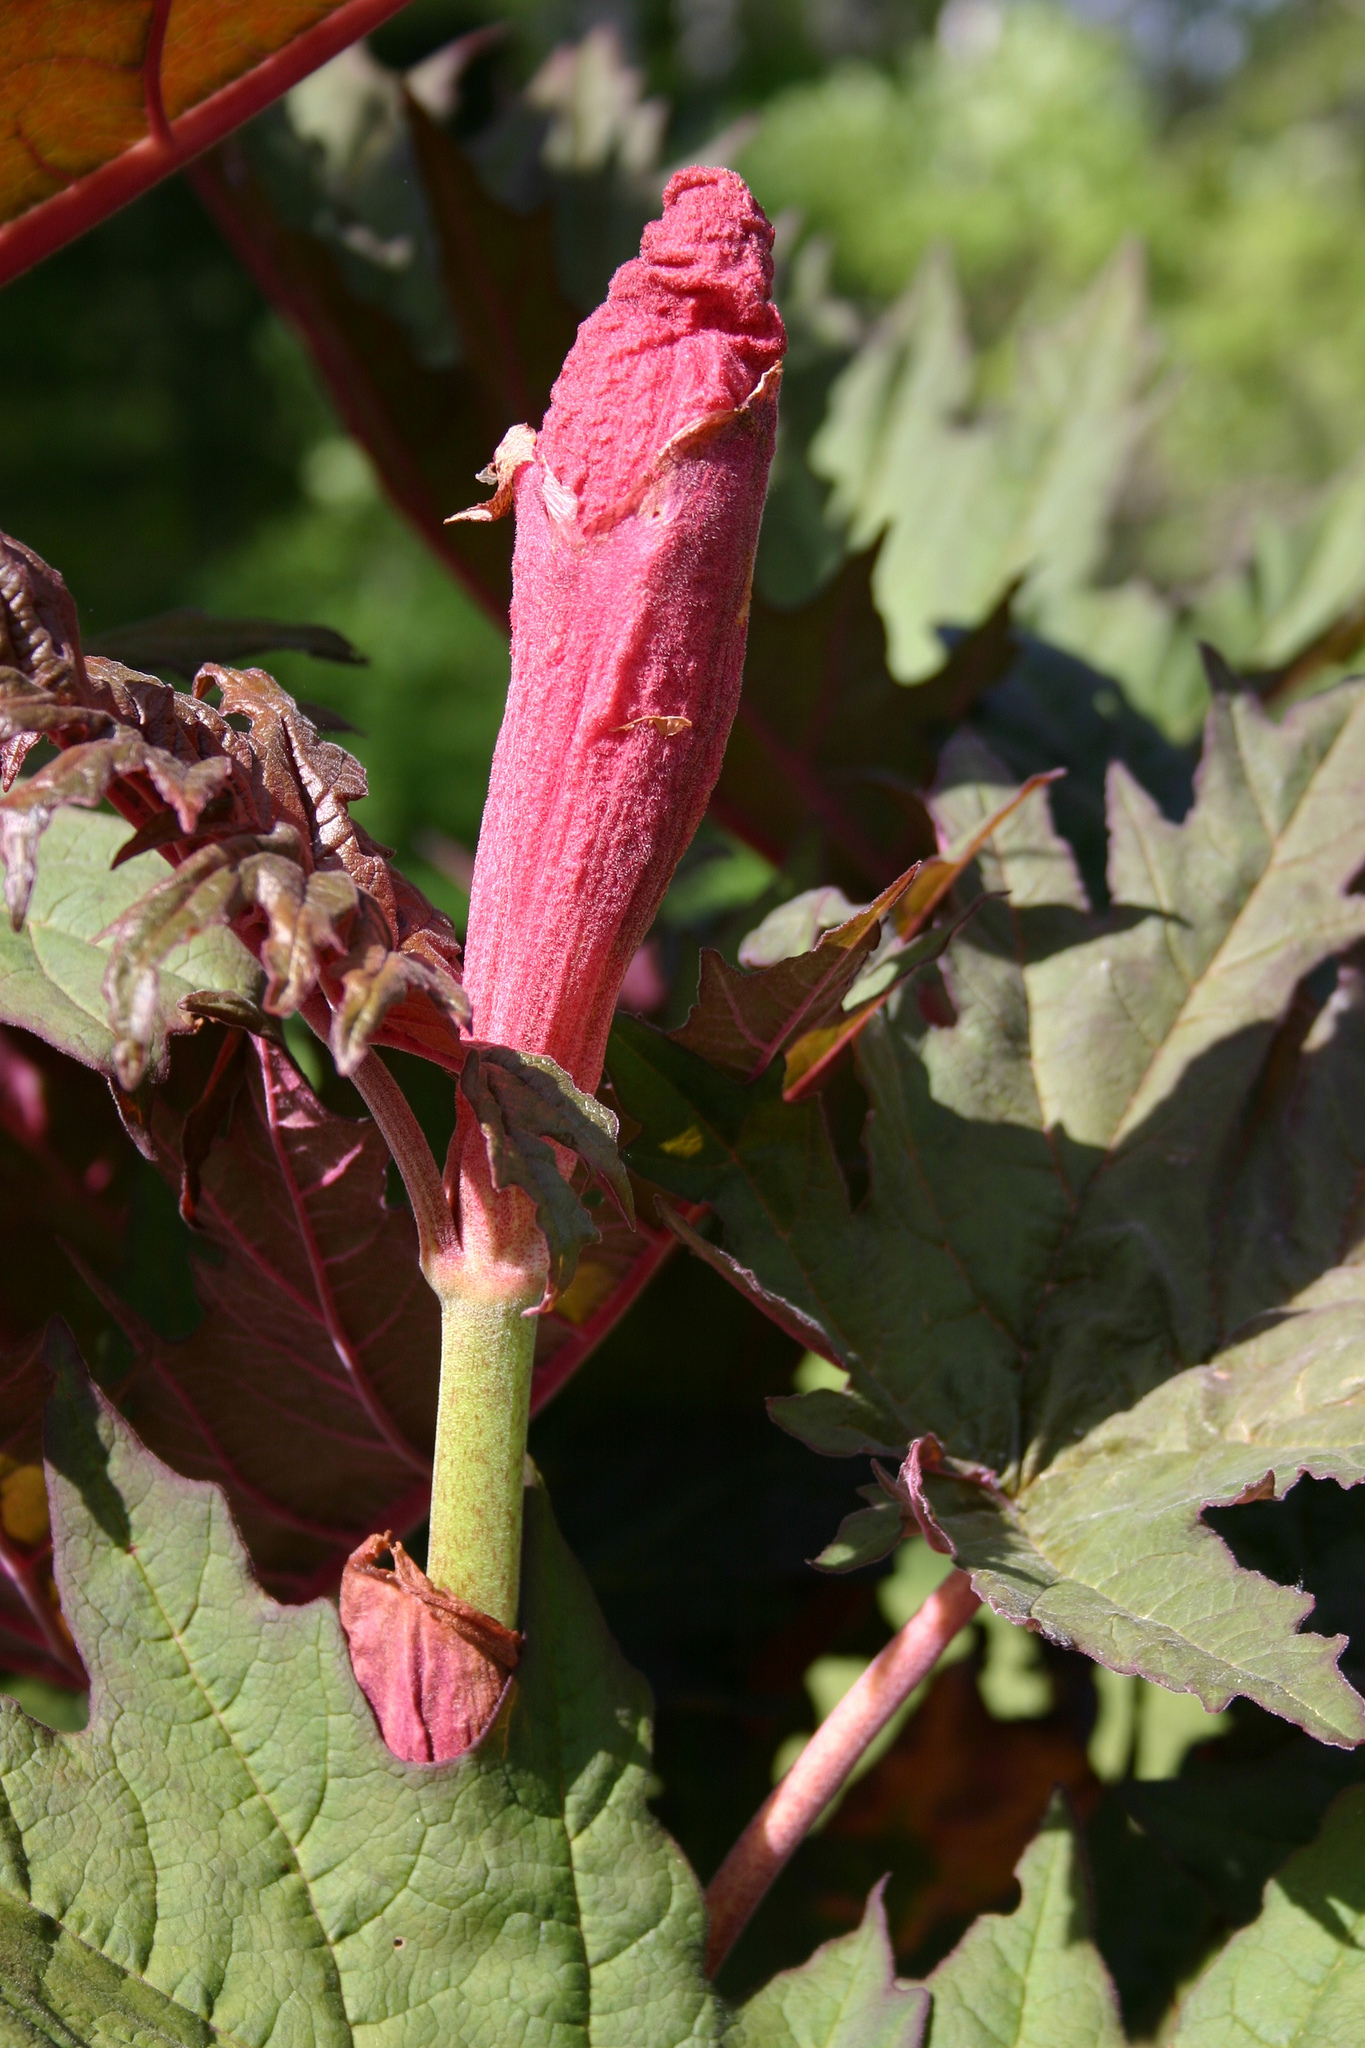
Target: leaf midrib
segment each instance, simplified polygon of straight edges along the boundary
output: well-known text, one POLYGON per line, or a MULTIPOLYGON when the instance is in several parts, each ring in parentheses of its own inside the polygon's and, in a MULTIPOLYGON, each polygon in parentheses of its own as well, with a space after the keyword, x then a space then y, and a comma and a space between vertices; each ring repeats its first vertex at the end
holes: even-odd
MULTIPOLYGON (((193 2025, 205 2027, 218 2039, 234 2048, 259 2048, 259 2044, 251 2042, 187 2007, 149 1980, 142 1972, 129 1969, 86 1940, 64 1920, 45 1913, 32 1899, 10 1894, 21 1905, 39 1917, 49 1919, 61 1928, 64 1937, 75 1944, 85 1953, 118 1972, 127 1982, 140 1984, 150 1993, 185 2015, 193 2025)), ((184 2048, 184 2044, 145 2016, 139 2014, 139 2029, 153 2033, 171 2048, 184 2048)), ((0 1985, 0 1998, 13 2007, 23 2010, 7 1987, 0 1985)))

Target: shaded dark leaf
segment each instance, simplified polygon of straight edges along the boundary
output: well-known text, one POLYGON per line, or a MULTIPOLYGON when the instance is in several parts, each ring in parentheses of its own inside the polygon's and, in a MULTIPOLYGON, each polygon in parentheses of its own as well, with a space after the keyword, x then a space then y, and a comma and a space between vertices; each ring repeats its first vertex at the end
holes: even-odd
POLYGON ((42 1338, 37 1334, 22 1345, 0 1353, 0 1593, 0 1669, 17 1670, 70 1689, 84 1686, 84 1671, 59 1607, 52 1575, 52 1543, 42 1457, 41 1413, 50 1388, 50 1377, 42 1361, 42 1338))
MULTIPOLYGON (((1310 1599, 1238 1571, 1200 1513, 1263 1486, 1282 1496, 1305 1470, 1352 1485, 1365 1474, 1358 1269, 1336 1266, 1359 1234, 1350 1163, 1315 1178, 1311 1117, 1340 1118, 1351 1097, 1352 998, 1330 1005, 1305 1045, 1298 1117, 1270 1078, 1282 1021, 1305 974, 1357 942, 1364 912, 1348 888, 1365 855, 1358 791, 1365 732, 1359 686, 1341 686, 1273 725, 1245 695, 1215 702, 1195 809, 1176 827, 1120 768, 1110 768, 1110 882, 1118 907, 1093 914, 1039 792, 996 829, 978 857, 979 883, 1010 897, 984 906, 947 964, 955 1021, 933 1026, 897 995, 859 1040, 859 1071, 874 1112, 865 1131, 871 1192, 852 1209, 826 1124, 813 1103, 783 1104, 771 1079, 744 1087, 635 1019, 619 1023, 610 1062, 620 1105, 643 1128, 626 1149, 636 1171, 720 1216, 726 1251, 768 1290, 819 1324, 856 1397, 895 1409, 909 1438, 935 1431, 953 1456, 996 1473, 1005 1498, 929 1480, 937 1520, 993 1605, 1106 1663, 1197 1693, 1210 1707, 1241 1691, 1332 1742, 1360 1740, 1365 1710, 1335 1666, 1341 1642, 1298 1633, 1310 1599), (1288 1154, 1257 1136, 1279 1102, 1288 1154)), ((959 747, 936 804, 946 832, 961 843, 998 809, 1008 789, 982 752, 959 747)))
POLYGON ((1348 1785, 1360 1783, 1365 1771, 1365 1753, 1331 1748, 1296 1733, 1257 1754, 1238 1753, 1236 1738, 1210 1745, 1187 1758, 1179 1778, 1163 1782, 1132 1782, 1119 1789, 1123 1806, 1176 1863, 1198 1881, 1226 1923, 1235 1926, 1256 1918, 1264 1885, 1294 1850, 1312 1841, 1330 1804, 1348 1785))
POLYGON ((323 625, 286 623, 254 618, 213 618, 197 608, 182 608, 104 631, 87 642, 87 653, 107 657, 138 671, 171 672, 189 681, 206 662, 236 666, 252 655, 282 650, 302 651, 318 659, 350 665, 365 665, 368 659, 343 634, 323 625))
POLYGON ((222 1483, 264 1580, 288 1598, 334 1582, 346 1555, 376 1527, 409 1530, 426 1512, 439 1357, 439 1306, 418 1270, 416 1235, 409 1211, 384 1205, 388 1152, 375 1127, 324 1110, 281 1048, 249 1039, 238 1064, 205 1063, 197 1047, 174 1069, 170 1085, 124 1106, 163 1174, 189 1209, 218 1262, 195 1260, 195 1285, 206 1316, 191 1336, 174 1343, 160 1337, 91 1274, 90 1282, 135 1349, 134 1377, 118 1388, 120 1403, 144 1439, 180 1471, 222 1483))
POLYGON ((510 593, 511 529, 484 524, 444 525, 445 517, 470 503, 475 481, 508 427, 523 421, 539 425, 553 381, 577 330, 578 314, 557 288, 549 211, 520 215, 489 195, 460 145, 408 97, 402 102, 411 176, 417 176, 438 241, 444 305, 460 341, 461 360, 439 366, 425 359, 400 320, 353 289, 339 250, 312 229, 323 208, 308 154, 281 122, 256 137, 239 137, 200 161, 192 175, 196 189, 261 289, 305 337, 342 419, 365 447, 394 503, 448 567, 494 618, 505 624, 510 593))

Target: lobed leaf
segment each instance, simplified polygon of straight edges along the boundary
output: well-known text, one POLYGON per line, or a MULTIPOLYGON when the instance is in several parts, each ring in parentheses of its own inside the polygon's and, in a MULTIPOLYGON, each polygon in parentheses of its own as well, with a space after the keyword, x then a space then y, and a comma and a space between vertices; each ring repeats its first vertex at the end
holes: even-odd
POLYGON ((950 260, 936 250, 834 386, 828 418, 811 447, 812 468, 835 484, 831 508, 860 547, 885 534, 873 574, 873 589, 888 632, 890 670, 904 682, 926 676, 938 666, 937 625, 982 618, 1013 578, 1023 579, 1022 606, 1041 622, 1094 573, 1105 551, 1109 517, 1138 440, 1149 421, 1154 340, 1147 324, 1140 254, 1131 246, 1119 252, 1089 290, 1053 329, 1024 336, 1015 388, 994 412, 963 420, 975 380, 971 349, 950 260))
POLYGON ((1017 1870, 1022 1899, 1013 1914, 984 1914, 926 1981, 933 1997, 932 2048, 1119 2048, 1124 2038, 1113 1988, 1091 1939, 1081 1851, 1063 1800, 1059 1795, 1017 1870))
POLYGON ((1015 1505, 941 1478, 926 1480, 928 1495, 957 1556, 995 1608, 1083 1651, 1114 1670, 1132 1670, 1198 1696, 1211 1712, 1241 1692, 1329 1743, 1365 1742, 1365 1704, 1336 1668, 1347 1639, 1298 1632, 1313 1607, 1313 1597, 1238 1568, 1224 1543, 1201 1519, 1203 1508, 1254 1498, 1282 1498, 1305 1472, 1352 1486, 1365 1477, 1365 1273, 1353 1266, 1328 1274, 1264 1332, 1157 1388, 1136 1406, 1096 1427, 1025 1487, 1015 1505))
MULTIPOLYGON (((1364 1149, 1359 978, 1348 960, 1326 1006, 1295 991, 1365 934, 1365 904, 1348 887, 1365 862, 1365 694, 1353 683, 1322 695, 1275 725, 1248 696, 1215 702, 1192 811, 1175 825, 1119 766, 1110 773, 1110 910, 1093 912, 1038 792, 993 831, 963 892, 1004 890, 1009 903, 984 903, 944 968, 955 1021, 933 1026, 896 996, 859 1039, 859 1073, 874 1111, 865 1133, 871 1190, 855 1209, 819 1102, 783 1103, 771 1076, 745 1086, 634 1019, 619 1025, 610 1066, 621 1107, 643 1127, 626 1152, 631 1167, 674 1194, 713 1206, 730 1261, 822 1332, 820 1347, 850 1375, 842 1448, 938 1435, 952 1458, 993 1471, 1011 1506, 936 1479, 931 1496, 991 1601, 1106 1662, 1198 1693, 1212 1705, 1241 1690, 1336 1742, 1362 1739, 1362 1707, 1335 1669, 1337 1645, 1297 1633, 1304 1605, 1233 1564, 1199 1514, 1256 1486, 1283 1492, 1303 1470, 1361 1479, 1360 1318, 1351 1272, 1332 1272, 1359 1242, 1354 1179, 1364 1149)), ((964 841, 993 816, 1009 790, 977 741, 951 750, 937 806, 944 829, 964 841)), ((777 1403, 777 1420, 824 1450, 840 1427, 839 1394, 777 1403)), ((861 1526, 844 1545, 856 1562, 875 1533, 861 1526)))
POLYGON ((973 847, 955 863, 936 857, 917 863, 868 905, 854 911, 838 891, 816 890, 779 907, 743 943, 739 968, 708 948, 702 951, 698 1000, 673 1037, 713 1065, 743 1081, 754 1080, 783 1053, 789 1094, 854 1038, 895 987, 919 967, 940 956, 956 925, 920 932, 977 848, 973 847), (809 922, 821 933, 816 944, 790 942, 809 922), (834 921, 830 898, 851 915, 834 921))
POLYGON ((48 1414, 47 1451, 61 1595, 93 1680, 87 1733, 60 1738, 0 1705, 0 1778, 8 1814, 0 1982, 16 2026, 104 2043, 129 2026, 188 2044, 215 2038, 345 2041, 362 2028, 380 2042, 498 2044, 508 2039, 636 2044, 719 2041, 724 2016, 701 1974, 702 1906, 694 1879, 647 1809, 649 1722, 644 1686, 622 1665, 537 1486, 528 1498, 524 1656, 509 1717, 482 1749, 449 1766, 406 1766, 386 1751, 353 1676, 332 1604, 282 1609, 256 1588, 220 1493, 162 1467, 92 1388, 68 1351, 48 1414))
POLYGON ((802 1967, 779 1974, 743 2006, 726 2040, 726 2048, 921 2048, 930 2002, 924 1990, 897 1982, 883 1899, 885 1881, 870 1894, 859 1930, 822 1945, 802 1967))

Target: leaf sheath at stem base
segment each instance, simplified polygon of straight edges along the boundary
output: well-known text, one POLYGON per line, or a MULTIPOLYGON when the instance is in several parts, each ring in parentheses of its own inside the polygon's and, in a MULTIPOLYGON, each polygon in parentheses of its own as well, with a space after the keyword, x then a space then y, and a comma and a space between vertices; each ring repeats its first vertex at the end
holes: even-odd
POLYGON ((536 1324, 525 1312, 535 1307, 543 1290, 539 1275, 529 1276, 525 1288, 493 1293, 468 1291, 468 1274, 461 1289, 437 1286, 442 1312, 441 1377, 433 1476, 428 1571, 432 1583, 512 1629, 517 1624, 525 1453, 536 1324))

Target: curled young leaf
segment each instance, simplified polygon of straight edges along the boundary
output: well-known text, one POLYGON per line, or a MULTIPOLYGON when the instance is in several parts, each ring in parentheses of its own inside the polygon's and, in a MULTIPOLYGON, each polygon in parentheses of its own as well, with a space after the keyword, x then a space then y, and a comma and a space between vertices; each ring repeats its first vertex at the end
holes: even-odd
POLYGON ((589 1179, 610 1194, 628 1224, 634 1221, 633 1194, 616 1149, 617 1119, 603 1104, 579 1090, 553 1060, 497 1046, 480 1046, 467 1053, 459 1084, 482 1132, 494 1189, 520 1188, 535 1204, 537 1222, 549 1250, 549 1276, 543 1308, 548 1307, 572 1282, 582 1250, 600 1236, 591 1215, 562 1171, 555 1146, 577 1156, 588 1170, 589 1179))
POLYGON ((332 965, 324 982, 332 1007, 329 1042, 338 1070, 344 1075, 352 1075, 391 1012, 407 1003, 413 995, 425 996, 432 1010, 458 1027, 469 1024, 470 1006, 461 984, 420 949, 398 950, 390 946, 388 923, 374 898, 361 893, 343 957, 332 965))
POLYGON ((206 760, 184 765, 160 749, 148 746, 136 732, 121 728, 109 737, 77 742, 32 777, 18 781, 0 798, 0 851, 6 863, 6 903, 13 930, 22 926, 35 875, 38 842, 58 808, 70 804, 92 809, 104 800, 113 781, 137 774, 145 775, 173 811, 183 833, 191 833, 205 805, 220 792, 230 771, 227 761, 206 760))
POLYGON ((176 871, 115 919, 105 989, 115 1036, 117 1074, 124 1088, 137 1086, 161 1024, 160 974, 167 952, 202 931, 226 924, 257 953, 267 976, 266 1011, 291 1015, 321 987, 338 1013, 330 1035, 342 1071, 352 1071, 374 1036, 457 1067, 468 1009, 460 983, 460 949, 451 924, 390 866, 389 857, 350 818, 348 805, 366 793, 364 769, 342 747, 319 737, 316 725, 264 671, 205 667, 188 695, 101 657, 83 658, 71 601, 60 579, 29 551, 0 537, 0 772, 12 778, 38 736, 56 741, 60 757, 0 797, 0 840, 11 919, 18 930, 33 890, 38 842, 60 806, 111 803, 137 829, 115 856, 119 863, 159 849, 176 871), (222 708, 204 701, 217 689, 222 708))

